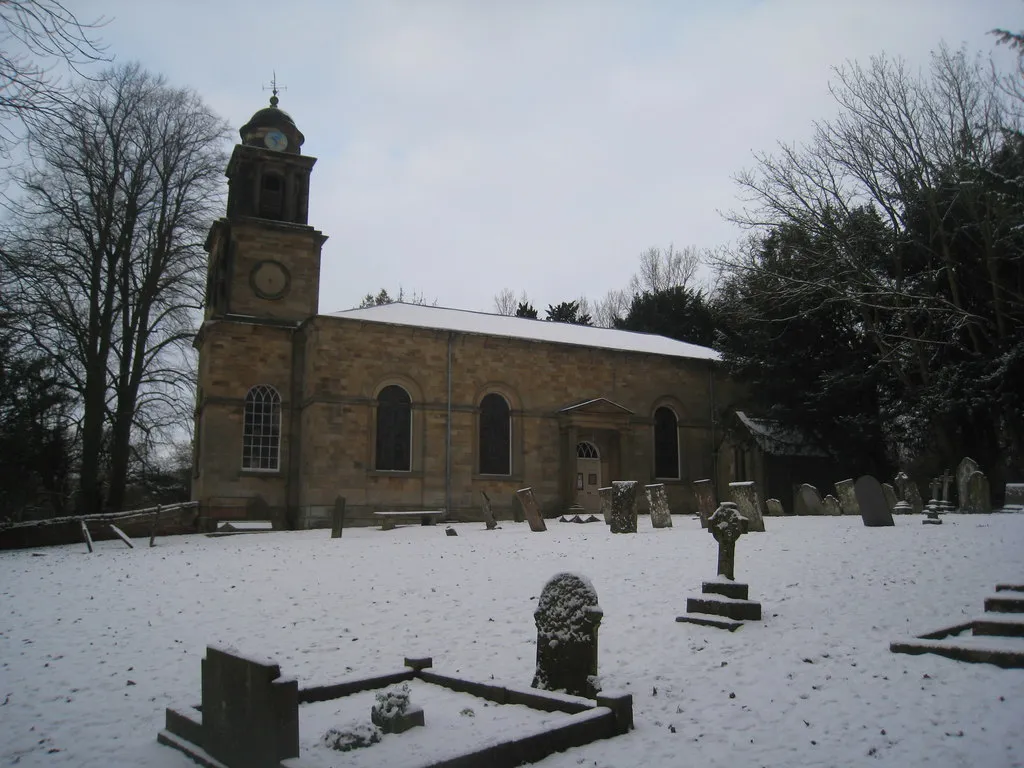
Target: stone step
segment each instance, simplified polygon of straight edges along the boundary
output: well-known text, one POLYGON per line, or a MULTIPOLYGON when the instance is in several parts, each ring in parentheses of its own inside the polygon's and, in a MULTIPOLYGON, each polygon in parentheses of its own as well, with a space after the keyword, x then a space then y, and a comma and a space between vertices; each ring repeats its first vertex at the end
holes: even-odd
POLYGON ((735 599, 724 596, 704 596, 704 597, 687 598, 687 613, 711 614, 717 616, 724 616, 736 620, 761 620, 761 606, 759 602, 739 599, 735 599))
POLYGON ((985 598, 984 605, 985 612, 1011 613, 1024 613, 1024 595, 1009 594, 1005 593, 998 595, 985 598))
POLYGON ((1024 615, 1009 613, 986 613, 974 620, 972 627, 972 635, 979 636, 1024 637, 1024 615))
POLYGON ((719 618, 708 615, 696 614, 686 614, 675 618, 677 622, 689 623, 725 629, 730 631, 734 631, 743 625, 743 621, 737 621, 725 618, 719 618))
POLYGON ((1024 668, 1024 641, 1019 638, 997 637, 972 637, 964 639, 932 640, 918 639, 890 643, 891 652, 917 655, 927 653, 935 654, 956 660, 974 663, 990 663, 1003 668, 1024 668))
POLYGON ((1015 592, 1024 592, 1024 585, 1012 584, 997 584, 995 588, 995 592, 1002 592, 1006 591, 1015 592))
POLYGON ((702 581, 702 592, 705 594, 714 594, 723 595, 734 599, 747 600, 749 596, 749 588, 747 584, 730 581, 716 581, 702 581))

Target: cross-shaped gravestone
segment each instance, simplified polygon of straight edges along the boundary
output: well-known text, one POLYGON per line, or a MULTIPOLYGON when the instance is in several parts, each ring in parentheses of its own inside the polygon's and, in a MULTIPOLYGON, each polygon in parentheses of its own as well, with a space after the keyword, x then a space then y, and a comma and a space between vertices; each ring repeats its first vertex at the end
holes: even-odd
POLYGON ((929 486, 930 496, 930 500, 938 501, 939 499, 941 482, 940 478, 936 477, 931 480, 929 486))
POLYGON ((735 544, 738 538, 745 532, 744 527, 746 520, 739 512, 737 504, 730 502, 722 502, 708 520, 708 528, 719 544, 718 561, 718 574, 734 581, 735 551, 735 544))
POLYGON ((949 488, 953 478, 946 469, 940 479, 942 484, 942 495, 941 499, 944 503, 949 501, 949 488))

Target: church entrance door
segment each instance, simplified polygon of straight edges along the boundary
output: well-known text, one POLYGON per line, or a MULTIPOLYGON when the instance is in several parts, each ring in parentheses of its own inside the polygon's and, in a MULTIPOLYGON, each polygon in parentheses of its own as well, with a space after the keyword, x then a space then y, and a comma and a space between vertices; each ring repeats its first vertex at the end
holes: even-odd
POLYGON ((600 508, 600 500, 598 490, 601 486, 601 460, 597 447, 589 441, 580 441, 576 447, 576 503, 584 508, 588 513, 596 513, 600 508))

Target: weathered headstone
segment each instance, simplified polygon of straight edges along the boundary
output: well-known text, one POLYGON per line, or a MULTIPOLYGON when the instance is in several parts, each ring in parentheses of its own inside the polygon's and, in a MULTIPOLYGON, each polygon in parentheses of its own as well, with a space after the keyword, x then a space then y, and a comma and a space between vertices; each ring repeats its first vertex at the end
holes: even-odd
POLYGON ((709 519, 709 529, 719 545, 717 573, 731 580, 735 580, 735 543, 743 533, 745 519, 739 510, 737 504, 729 502, 723 502, 709 519))
POLYGON ((421 707, 412 706, 410 702, 410 691, 407 681, 375 694, 375 703, 371 708, 371 722, 378 727, 386 734, 399 734, 417 726, 423 726, 425 722, 424 713, 421 707))
POLYGON ((782 516, 786 513, 780 500, 772 498, 766 500, 766 514, 770 516, 782 516))
POLYGON ((611 525, 612 504, 613 490, 611 486, 598 489, 600 504, 600 511, 606 525, 611 525))
POLYGON ((1004 508, 1014 508, 1024 506, 1024 483, 1006 483, 1004 494, 1004 508))
POLYGON ((542 532, 546 531, 546 525, 542 516, 531 487, 516 490, 516 495, 520 502, 524 512, 531 531, 536 532, 542 532))
POLYGON ((340 538, 343 534, 344 523, 346 508, 346 501, 345 497, 339 495, 336 498, 332 513, 332 517, 331 538, 340 538))
POLYGON ((673 525, 664 484, 653 484, 644 486, 650 511, 650 517, 653 528, 668 528, 673 527, 673 525))
POLYGON ((486 492, 481 491, 481 495, 483 500, 482 505, 482 513, 486 526, 486 531, 495 530, 498 526, 493 514, 489 497, 486 492))
POLYGON ((692 484, 702 528, 707 528, 707 521, 717 508, 717 503, 713 485, 711 479, 703 479, 692 482, 692 484))
MULTIPOLYGON (((968 457, 964 457, 956 469, 955 478, 957 498, 957 504, 963 511, 968 498, 968 479, 972 473, 979 470, 980 468, 976 461, 968 457)), ((943 500, 950 500, 947 496, 943 496, 943 500)))
POLYGON ((890 511, 894 509, 898 499, 894 488, 891 484, 885 483, 881 483, 884 498, 889 507, 890 511))
POLYGON ((854 491, 854 479, 847 479, 835 483, 836 495, 840 503, 842 514, 847 515, 855 515, 860 514, 857 497, 854 491))
POLYGON ((282 760, 299 756, 298 685, 296 679, 282 680, 279 666, 250 660, 209 646, 202 662, 202 747, 208 754, 229 768, 277 768, 282 760))
POLYGON ((961 502, 961 509, 965 512, 979 514, 991 513, 992 506, 989 482, 985 474, 979 471, 974 471, 967 478, 965 502, 961 502))
POLYGON ((909 503, 911 507, 911 511, 915 514, 920 514, 924 508, 924 504, 918 487, 916 482, 910 481, 905 488, 905 501, 909 503))
POLYGON ((541 593, 534 616, 537 629, 537 647, 536 672, 531 686, 547 690, 563 690, 569 694, 594 698, 600 688, 597 681, 598 665, 598 629, 603 616, 594 587, 585 577, 570 573, 559 573, 549 580, 541 593))
POLYGON ((894 526, 894 520, 880 483, 873 477, 869 475, 864 475, 857 480, 854 487, 857 502, 864 525, 868 527, 894 526))
POLYGON ((816 487, 808 484, 802 484, 797 492, 795 502, 795 511, 797 515, 820 515, 824 514, 824 509, 822 499, 816 487))
POLYGON ((737 505, 739 512, 748 522, 748 531, 753 532, 765 532, 765 526, 761 510, 761 505, 755 482, 751 481, 729 483, 730 491, 733 501, 737 505))
POLYGON ((823 500, 823 510, 825 515, 836 516, 841 515, 842 511, 839 500, 834 495, 828 494, 823 500))
POLYGON ((611 525, 610 526, 611 533, 637 533, 637 489, 639 485, 637 481, 613 481, 611 525))

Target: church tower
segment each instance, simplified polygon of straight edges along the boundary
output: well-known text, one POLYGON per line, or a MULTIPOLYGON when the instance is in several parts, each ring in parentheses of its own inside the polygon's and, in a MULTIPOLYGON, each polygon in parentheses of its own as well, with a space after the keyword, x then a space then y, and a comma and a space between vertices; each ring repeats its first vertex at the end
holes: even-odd
POLYGON ((226 170, 228 195, 226 215, 213 223, 205 244, 209 257, 203 322, 194 343, 200 354, 195 423, 195 466, 192 497, 201 502, 201 515, 220 519, 246 516, 254 504, 268 506, 258 516, 272 515, 284 524, 289 521, 290 489, 297 485, 297 448, 302 324, 317 314, 321 253, 326 237, 307 223, 311 171, 317 159, 301 153, 304 137, 291 117, 279 108, 276 87, 268 107, 258 110, 240 130, 241 143, 235 146, 226 170))

